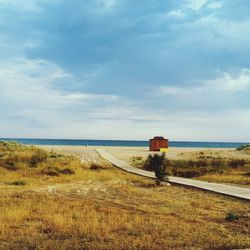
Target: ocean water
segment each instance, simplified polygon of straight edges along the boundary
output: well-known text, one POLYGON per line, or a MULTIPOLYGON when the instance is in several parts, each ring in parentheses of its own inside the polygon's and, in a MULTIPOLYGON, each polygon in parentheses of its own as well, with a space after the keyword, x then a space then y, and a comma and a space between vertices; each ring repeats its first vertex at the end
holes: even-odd
MULTIPOLYGON (((147 141, 143 141, 121 140, 87 140, 65 139, 28 139, 22 138, 24 139, 16 138, 0 138, 0 140, 10 141, 14 141, 20 143, 30 145, 57 145, 80 146, 117 146, 140 147, 147 147, 150 143, 147 141)), ((199 147, 204 148, 235 148, 245 144, 250 144, 250 143, 234 142, 205 142, 183 141, 170 141, 169 144, 170 147, 190 147, 195 148, 199 147)))

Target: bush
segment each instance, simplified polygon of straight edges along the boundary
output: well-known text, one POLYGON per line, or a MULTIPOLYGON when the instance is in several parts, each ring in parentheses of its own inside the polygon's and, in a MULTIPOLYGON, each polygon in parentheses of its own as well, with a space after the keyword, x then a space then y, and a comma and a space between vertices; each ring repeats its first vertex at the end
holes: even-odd
POLYGON ((226 218, 225 219, 230 222, 232 222, 238 220, 239 220, 239 215, 236 214, 232 212, 229 212, 226 216, 226 218))
POLYGON ((21 186, 26 185, 26 182, 21 180, 18 180, 13 182, 7 183, 10 185, 21 186))
POLYGON ((241 159, 233 159, 229 161, 229 166, 233 168, 237 168, 243 166, 247 163, 245 160, 241 159))
POLYGON ((52 154, 48 157, 53 159, 58 158, 58 155, 53 153, 54 154, 52 154))
POLYGON ((224 161, 221 159, 213 159, 211 162, 211 166, 214 167, 218 168, 226 166, 225 165, 225 161, 224 161))
POLYGON ((196 166, 199 167, 207 167, 208 165, 208 161, 204 160, 199 160, 196 162, 196 166))
POLYGON ((93 163, 90 167, 91 170, 102 170, 106 168, 104 167, 103 166, 96 163, 93 163))
POLYGON ((17 166, 18 160, 16 155, 13 155, 5 159, 3 163, 3 167, 7 169, 8 170, 13 171, 17 171, 18 169, 18 164, 17 166))
POLYGON ((248 172, 246 173, 242 174, 247 177, 250 177, 250 172, 248 172))
POLYGON ((75 174, 75 171, 72 169, 70 168, 66 168, 62 170, 60 170, 61 175, 62 174, 69 175, 71 175, 75 174))
POLYGON ((34 153, 32 155, 29 162, 31 167, 36 167, 38 163, 41 163, 47 160, 48 156, 46 152, 42 150, 38 149, 36 149, 34 153))
POLYGON ((192 178, 201 176, 207 173, 207 170, 205 169, 194 169, 178 170, 174 169, 173 172, 174 176, 182 177, 187 178, 192 178))
POLYGON ((131 157, 131 164, 136 167, 143 167, 144 162, 143 157, 139 156, 133 156, 135 157, 131 157))
POLYGON ((236 148, 236 150, 240 151, 246 149, 250 149, 250 144, 246 144, 244 145, 239 146, 241 147, 236 148))
POLYGON ((55 159, 57 158, 61 158, 64 156, 62 154, 58 154, 52 151, 49 156, 49 158, 55 159))
POLYGON ((149 169, 153 169, 153 170, 155 173, 156 178, 160 181, 166 181, 167 179, 167 167, 165 153, 163 153, 160 155, 158 154, 148 155, 146 162, 146 164, 149 169))
POLYGON ((4 152, 0 152, 0 158, 5 157, 7 154, 4 152))
POLYGON ((56 167, 50 167, 52 166, 48 167, 47 167, 42 170, 41 173, 45 175, 54 176, 59 176, 60 174, 61 169, 60 171, 60 169, 56 167))
MULTIPOLYGON (((187 168, 188 166, 188 161, 184 160, 174 160, 173 163, 173 167, 176 168, 187 168)), ((192 161, 189 161, 189 164, 192 164, 194 164, 190 162, 192 161)))

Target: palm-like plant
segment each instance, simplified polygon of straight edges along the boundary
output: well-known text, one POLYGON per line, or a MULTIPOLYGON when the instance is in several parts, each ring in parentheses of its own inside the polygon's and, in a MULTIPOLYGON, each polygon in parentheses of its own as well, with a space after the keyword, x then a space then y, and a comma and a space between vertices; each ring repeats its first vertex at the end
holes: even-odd
POLYGON ((166 169, 167 171, 167 166, 166 162, 167 158, 166 159, 165 153, 160 154, 162 155, 158 154, 153 154, 148 155, 147 160, 147 164, 155 173, 156 178, 160 181, 167 181, 167 174, 166 169))

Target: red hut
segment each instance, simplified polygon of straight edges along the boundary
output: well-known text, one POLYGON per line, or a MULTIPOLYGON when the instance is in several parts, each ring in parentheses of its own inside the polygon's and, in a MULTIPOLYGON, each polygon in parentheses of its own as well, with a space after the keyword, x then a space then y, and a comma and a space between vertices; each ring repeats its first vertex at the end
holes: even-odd
POLYGON ((165 137, 158 136, 156 137, 155 137, 149 141, 150 151, 160 151, 161 148, 168 148, 168 139, 163 138, 165 137))

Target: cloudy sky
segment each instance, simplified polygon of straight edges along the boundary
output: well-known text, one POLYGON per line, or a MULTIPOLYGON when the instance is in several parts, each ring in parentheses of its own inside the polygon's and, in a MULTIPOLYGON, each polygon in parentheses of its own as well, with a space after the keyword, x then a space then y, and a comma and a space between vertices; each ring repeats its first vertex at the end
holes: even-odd
POLYGON ((0 0, 0 137, 57 138, 114 139, 147 139, 155 135, 163 135, 173 140, 234 141, 250 141, 250 1, 243 0, 72 0, 0 0))

